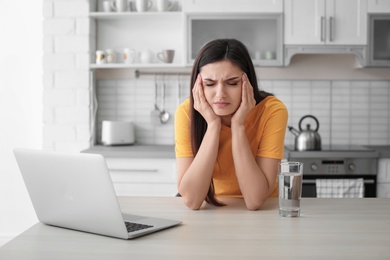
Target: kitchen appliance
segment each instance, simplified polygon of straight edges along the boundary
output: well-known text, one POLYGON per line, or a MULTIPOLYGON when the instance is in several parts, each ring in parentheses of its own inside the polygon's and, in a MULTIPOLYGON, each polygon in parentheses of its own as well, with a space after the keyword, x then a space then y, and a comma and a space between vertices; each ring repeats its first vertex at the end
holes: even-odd
POLYGON ((316 188, 316 179, 354 179, 363 178, 364 186, 364 197, 376 197, 377 175, 377 166, 379 154, 378 152, 369 148, 361 146, 355 146, 333 145, 324 147, 319 151, 297 151, 291 146, 285 146, 285 157, 290 161, 296 161, 304 163, 303 173, 302 192, 302 197, 317 197, 316 188))
POLYGON ((104 120, 102 123, 102 144, 110 146, 111 145, 127 145, 134 144, 135 140, 134 128, 134 124, 131 122, 114 121, 104 120))
POLYGON ((311 115, 306 115, 301 118, 298 125, 299 125, 299 131, 295 129, 291 126, 288 127, 291 133, 295 135, 296 136, 295 141, 295 150, 300 151, 321 150, 321 138, 318 132, 319 127, 319 123, 316 117, 315 117, 311 115), (304 131, 302 128, 302 122, 308 118, 312 118, 316 122, 316 126, 315 130, 312 130, 310 124, 306 124, 306 128, 304 131))

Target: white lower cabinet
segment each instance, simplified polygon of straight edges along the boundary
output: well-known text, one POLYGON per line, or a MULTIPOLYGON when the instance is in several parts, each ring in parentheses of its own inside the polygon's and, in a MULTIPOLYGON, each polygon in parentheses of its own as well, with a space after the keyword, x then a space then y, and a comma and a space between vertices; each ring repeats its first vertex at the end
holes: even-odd
POLYGON ((167 159, 155 158, 151 159, 147 158, 106 158, 107 164, 114 187, 117 196, 175 196, 177 193, 176 178, 177 174, 176 167, 176 163, 175 159, 167 159))
POLYGON ((390 198, 390 158, 380 158, 378 161, 378 165, 377 186, 377 197, 382 198, 390 198))

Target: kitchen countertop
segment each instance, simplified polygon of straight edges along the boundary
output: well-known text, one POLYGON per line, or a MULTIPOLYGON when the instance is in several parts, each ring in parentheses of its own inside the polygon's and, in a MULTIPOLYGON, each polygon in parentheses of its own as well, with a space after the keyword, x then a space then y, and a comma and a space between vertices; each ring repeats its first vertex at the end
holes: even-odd
POLYGON ((11 259, 15 260, 36 259, 44 260, 49 259, 112 259, 226 259, 297 259, 301 260, 342 259, 390 259, 389 243, 390 239, 390 199, 367 198, 361 199, 325 199, 303 198, 301 204, 302 212, 299 218, 285 218, 278 215, 278 198, 269 198, 260 211, 247 211, 243 199, 221 199, 229 205, 219 208, 205 203, 200 210, 190 210, 184 206, 182 198, 172 197, 119 197, 119 202, 123 211, 129 213, 175 219, 183 221, 182 225, 165 230, 129 241, 59 228, 38 223, 0 248, 0 259, 11 259))
MULTIPOLYGON (((174 145, 140 145, 118 146, 107 146, 97 145, 83 151, 81 152, 88 153, 97 153, 109 158, 170 158, 175 159, 174 145)), ((390 158, 390 146, 369 146, 365 145, 364 147, 377 151, 376 157, 379 153, 379 158, 390 158)), ((284 156, 286 158, 288 158, 289 153, 296 155, 305 157, 309 153, 313 156, 312 152, 301 152, 292 151, 290 148, 285 147, 284 156)), ((327 151, 320 152, 315 152, 322 157, 331 156, 331 152, 327 151)), ((360 152, 357 154, 360 155, 364 153, 360 152)), ((348 155, 351 156, 351 153, 348 155)), ((372 153, 369 155, 372 156, 372 153)))
POLYGON ((166 158, 175 159, 174 145, 140 145, 118 146, 106 146, 98 145, 82 151, 84 153, 94 153, 101 154, 107 158, 166 158))
POLYGON ((390 146, 387 145, 383 146, 377 145, 379 146, 364 146, 369 148, 375 150, 379 153, 379 158, 390 158, 390 146))

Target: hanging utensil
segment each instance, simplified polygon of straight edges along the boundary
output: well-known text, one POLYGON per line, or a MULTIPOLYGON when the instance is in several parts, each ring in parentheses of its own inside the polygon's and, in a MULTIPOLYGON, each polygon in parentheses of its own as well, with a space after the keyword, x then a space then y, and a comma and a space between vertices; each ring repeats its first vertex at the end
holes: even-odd
POLYGON ((165 110, 165 77, 163 74, 163 86, 162 91, 163 89, 162 93, 163 92, 162 108, 160 116, 160 120, 162 124, 164 124, 168 122, 170 117, 170 114, 166 111, 165 110))
POLYGON ((157 104, 158 94, 158 86, 157 79, 157 75, 156 73, 154 77, 155 85, 155 96, 154 109, 151 113, 151 117, 152 123, 156 125, 159 124, 160 124, 160 118, 161 112, 157 104))

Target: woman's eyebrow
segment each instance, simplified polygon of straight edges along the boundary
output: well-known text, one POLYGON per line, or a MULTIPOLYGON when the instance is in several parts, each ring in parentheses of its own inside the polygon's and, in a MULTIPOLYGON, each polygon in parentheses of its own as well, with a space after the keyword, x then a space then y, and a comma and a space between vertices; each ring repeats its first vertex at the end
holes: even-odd
MULTIPOLYGON (((223 81, 227 81, 239 79, 241 78, 237 76, 236 77, 232 77, 225 80, 223 81)), ((209 81, 218 81, 210 78, 209 78, 205 78, 202 80, 209 81)))
POLYGON ((237 76, 238 77, 232 77, 227 79, 226 81, 239 79, 241 78, 237 76))

